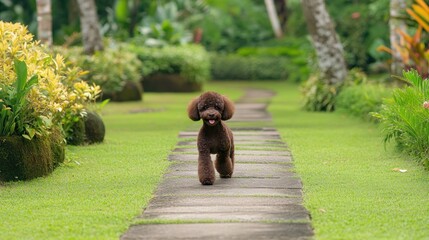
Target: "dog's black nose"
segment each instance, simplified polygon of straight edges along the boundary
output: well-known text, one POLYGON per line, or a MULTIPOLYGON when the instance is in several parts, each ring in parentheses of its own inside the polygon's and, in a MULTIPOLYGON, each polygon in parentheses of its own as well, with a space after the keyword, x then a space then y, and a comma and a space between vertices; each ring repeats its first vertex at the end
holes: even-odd
POLYGON ((214 117, 216 115, 213 113, 209 113, 208 116, 210 117, 214 117))

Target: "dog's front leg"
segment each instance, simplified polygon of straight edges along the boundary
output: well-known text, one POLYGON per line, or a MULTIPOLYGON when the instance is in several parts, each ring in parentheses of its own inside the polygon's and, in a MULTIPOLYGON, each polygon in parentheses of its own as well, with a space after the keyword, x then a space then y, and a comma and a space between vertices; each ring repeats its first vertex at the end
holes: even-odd
POLYGON ((200 151, 199 150, 198 167, 198 174, 201 184, 206 185, 212 185, 215 181, 215 172, 212 160, 211 159, 210 152, 200 151))
POLYGON ((221 178, 231 178, 234 168, 234 163, 233 163, 231 158, 230 157, 230 152, 228 151, 224 151, 226 152, 219 152, 216 157, 215 166, 216 169, 219 173, 221 178))

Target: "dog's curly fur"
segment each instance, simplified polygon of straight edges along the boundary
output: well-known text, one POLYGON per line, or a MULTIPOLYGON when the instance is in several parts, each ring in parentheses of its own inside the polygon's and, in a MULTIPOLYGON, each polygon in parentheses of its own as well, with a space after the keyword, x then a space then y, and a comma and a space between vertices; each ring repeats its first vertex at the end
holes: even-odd
POLYGON ((204 93, 200 96, 190 102, 187 109, 189 118, 195 121, 202 119, 203 125, 199 132, 197 143, 199 155, 198 160, 198 174, 201 184, 206 185, 212 185, 215 180, 215 173, 210 154, 217 154, 216 156, 215 167, 221 178, 231 178, 234 168, 234 148, 233 135, 231 130, 223 121, 230 119, 234 113, 234 105, 228 98, 215 92, 210 91, 204 93))

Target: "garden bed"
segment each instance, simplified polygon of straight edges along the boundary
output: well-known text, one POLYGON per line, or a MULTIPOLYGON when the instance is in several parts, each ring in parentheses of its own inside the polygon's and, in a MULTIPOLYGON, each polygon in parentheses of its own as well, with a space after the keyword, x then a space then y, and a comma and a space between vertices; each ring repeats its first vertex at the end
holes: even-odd
POLYGON ((196 82, 191 82, 184 77, 179 74, 160 73, 156 73, 151 75, 144 78, 143 84, 145 91, 150 92, 193 92, 202 90, 202 83, 196 82))

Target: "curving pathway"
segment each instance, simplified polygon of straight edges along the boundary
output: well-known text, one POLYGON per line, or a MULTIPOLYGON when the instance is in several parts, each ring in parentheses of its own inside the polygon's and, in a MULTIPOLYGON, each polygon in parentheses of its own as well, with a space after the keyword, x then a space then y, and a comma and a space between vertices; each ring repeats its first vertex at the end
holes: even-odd
POLYGON ((292 156, 286 144, 282 141, 278 132, 272 126, 271 116, 266 110, 273 93, 266 90, 248 89, 244 97, 236 102, 236 112, 233 118, 227 123, 233 130, 236 149, 236 162, 234 176, 230 179, 222 179, 217 176, 214 186, 203 186, 199 183, 197 175, 197 159, 196 138, 199 125, 188 131, 179 133, 180 140, 168 159, 173 162, 151 201, 137 221, 139 225, 131 226, 121 239, 125 240, 136 239, 290 239, 311 239, 313 235, 309 213, 302 205, 302 185, 300 179, 293 170, 292 156))

